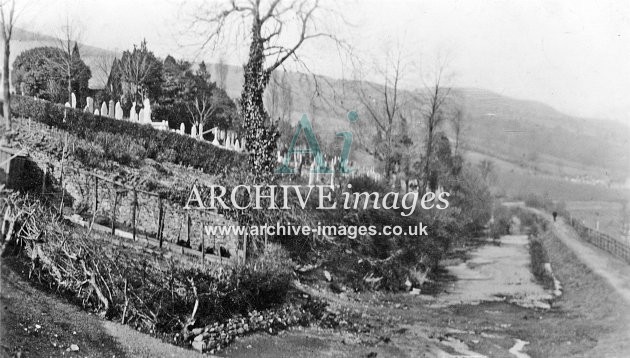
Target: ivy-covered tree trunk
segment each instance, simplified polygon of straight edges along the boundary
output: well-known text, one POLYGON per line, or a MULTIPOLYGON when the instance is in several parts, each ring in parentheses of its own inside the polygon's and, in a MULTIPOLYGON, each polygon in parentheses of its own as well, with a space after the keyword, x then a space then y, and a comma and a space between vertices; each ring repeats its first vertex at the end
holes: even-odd
POLYGON ((268 181, 273 173, 275 162, 275 152, 278 133, 275 127, 269 122, 269 118, 263 104, 263 95, 269 80, 269 72, 264 69, 264 45, 261 35, 261 24, 259 19, 255 18, 253 24, 252 39, 248 62, 244 68, 244 83, 241 98, 241 114, 244 121, 246 148, 250 154, 249 159, 257 183, 264 183, 268 181))

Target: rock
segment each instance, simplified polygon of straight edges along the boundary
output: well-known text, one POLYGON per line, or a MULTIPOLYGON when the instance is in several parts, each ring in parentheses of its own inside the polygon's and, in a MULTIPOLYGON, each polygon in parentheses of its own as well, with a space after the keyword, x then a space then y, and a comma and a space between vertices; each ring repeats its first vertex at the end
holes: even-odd
POLYGON ((78 345, 74 344, 71 344, 69 348, 68 347, 67 351, 79 351, 79 349, 78 345))
POLYGON ((192 342, 192 348, 197 351, 202 353, 205 347, 205 343, 202 341, 196 341, 196 340, 192 342))
POLYGON ((328 282, 332 281, 332 277, 330 273, 326 270, 323 271, 325 277, 328 282))

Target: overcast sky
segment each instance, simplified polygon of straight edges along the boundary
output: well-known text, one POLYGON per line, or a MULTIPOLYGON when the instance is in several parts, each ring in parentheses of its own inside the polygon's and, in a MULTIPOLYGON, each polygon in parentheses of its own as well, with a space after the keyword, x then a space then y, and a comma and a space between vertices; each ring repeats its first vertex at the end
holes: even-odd
MULTIPOLYGON (((338 34, 354 46, 363 59, 381 58, 383 49, 397 42, 408 60, 420 68, 438 54, 447 53, 451 61, 450 68, 455 73, 454 82, 456 86, 484 88, 512 97, 542 101, 564 112, 579 116, 618 119, 630 124, 630 0, 583 1, 569 0, 504 1, 448 0, 424 1, 340 0, 339 8, 351 25, 340 28, 338 34)), ((83 42, 94 46, 121 51, 146 38, 149 46, 160 56, 171 54, 180 57, 215 60, 220 54, 207 52, 200 54, 198 46, 180 46, 191 43, 191 39, 182 34, 190 18, 190 4, 179 1, 155 0, 18 0, 18 5, 25 9, 17 26, 46 33, 59 28, 68 16, 78 20, 83 29, 83 42)), ((349 75, 333 47, 317 45, 304 48, 305 60, 314 72, 337 77, 349 75)), ((246 52, 236 45, 225 50, 228 62, 239 65, 245 61, 246 52)), ((421 78, 411 70, 406 79, 406 86, 420 86, 421 78)))

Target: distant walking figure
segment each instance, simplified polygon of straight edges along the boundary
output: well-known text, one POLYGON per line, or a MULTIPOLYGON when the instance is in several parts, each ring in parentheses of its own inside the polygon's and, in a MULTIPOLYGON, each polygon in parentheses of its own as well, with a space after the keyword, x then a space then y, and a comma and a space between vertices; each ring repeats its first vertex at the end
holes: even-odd
POLYGON ((554 222, 556 222, 557 214, 557 213, 555 210, 552 214, 554 222))

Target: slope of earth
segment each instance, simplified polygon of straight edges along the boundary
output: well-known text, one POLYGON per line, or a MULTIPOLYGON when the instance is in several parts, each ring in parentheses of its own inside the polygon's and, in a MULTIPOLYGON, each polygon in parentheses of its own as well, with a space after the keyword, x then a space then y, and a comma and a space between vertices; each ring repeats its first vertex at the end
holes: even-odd
POLYGON ((30 284, 25 274, 13 258, 3 258, 1 267, 0 324, 0 339, 2 348, 0 357, 51 357, 66 356, 97 357, 188 357, 203 356, 192 351, 168 344, 149 336, 135 331, 129 327, 103 320, 80 309, 81 308, 30 284), (72 348, 79 348, 75 352, 72 348))

